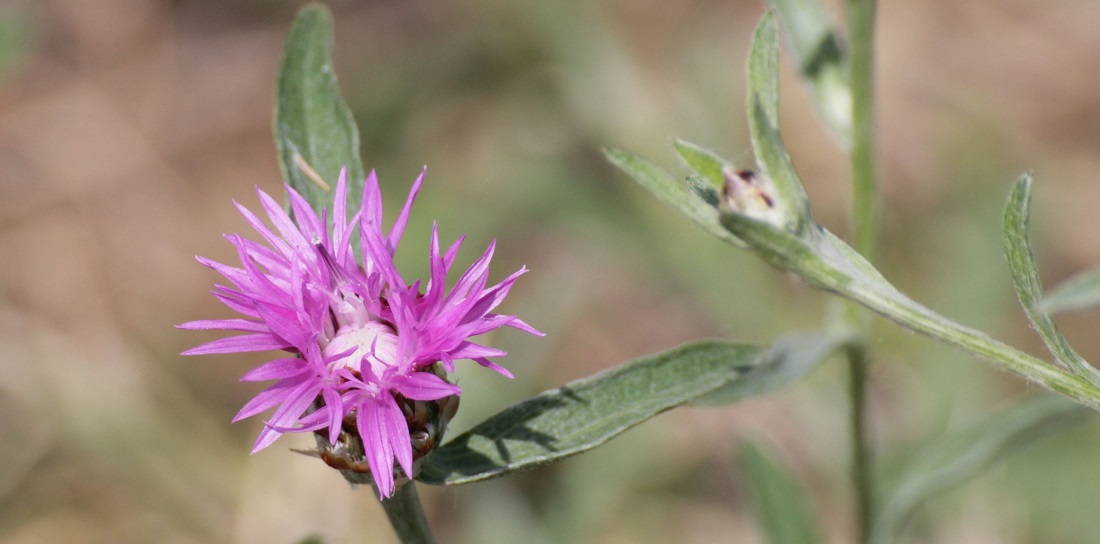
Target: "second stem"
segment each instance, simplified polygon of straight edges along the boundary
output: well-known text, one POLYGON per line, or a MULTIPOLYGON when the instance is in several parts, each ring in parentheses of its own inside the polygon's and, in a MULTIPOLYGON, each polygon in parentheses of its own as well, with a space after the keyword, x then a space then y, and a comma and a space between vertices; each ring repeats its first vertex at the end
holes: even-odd
MULTIPOLYGON (((877 247, 879 223, 878 197, 875 170, 873 102, 873 56, 875 0, 847 0, 846 6, 849 35, 849 85, 851 94, 852 146, 850 157, 853 185, 853 232, 855 248, 869 261, 873 262, 877 247)), ((858 543, 868 542, 873 524, 873 483, 871 477, 871 452, 868 444, 866 414, 867 350, 861 334, 858 341, 848 347, 851 413, 852 468, 857 507, 858 543)), ((848 314, 853 317, 851 324, 865 332, 867 323, 862 310, 854 308, 848 314)))

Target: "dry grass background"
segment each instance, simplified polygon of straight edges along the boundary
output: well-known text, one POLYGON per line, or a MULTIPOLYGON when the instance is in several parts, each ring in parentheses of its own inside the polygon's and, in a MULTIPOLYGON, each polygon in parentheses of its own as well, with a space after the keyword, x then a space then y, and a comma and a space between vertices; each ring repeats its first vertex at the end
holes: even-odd
MULTIPOLYGON (((273 78, 296 2, 251 0, 5 0, 0 9, 0 543, 293 542, 317 534, 327 542, 392 542, 390 531, 371 493, 352 490, 320 463, 285 451, 311 440, 294 436, 254 457, 246 454, 260 422, 227 423, 258 387, 235 380, 263 356, 182 359, 176 353, 211 337, 172 329, 173 323, 228 314, 207 293, 215 278, 192 255, 234 260, 220 234, 246 229, 229 202, 256 203, 253 185, 277 192, 279 177, 270 131, 273 78)), ((421 273, 430 219, 439 219, 445 237, 470 232, 468 259, 493 238, 499 239, 496 278, 526 263, 530 268, 505 306, 550 334, 542 340, 504 332, 493 339, 518 377, 513 383, 479 372, 462 372, 463 405, 456 431, 526 396, 639 355, 708 335, 767 341, 787 330, 815 325, 826 310, 826 298, 699 234, 612 170, 599 155, 601 145, 626 147, 676 168, 668 137, 681 135, 745 163, 750 157, 742 108, 745 49, 762 8, 757 1, 414 2, 335 2, 337 70, 362 129, 366 164, 378 170, 392 210, 423 163, 429 166, 428 182, 400 257, 406 269, 421 273)), ((1039 353, 1041 348, 1018 313, 999 251, 999 214, 1011 179, 1024 168, 1036 171, 1035 240, 1048 285, 1100 260, 1100 32, 1100 4, 1088 0, 922 1, 880 3, 879 128, 886 231, 883 267, 900 287, 945 313, 1039 353)), ((843 368, 829 363, 802 383, 762 401, 718 410, 687 409, 666 414, 592 453, 534 473, 458 488, 421 491, 442 542, 760 542, 732 457, 736 438, 755 437, 776 450, 807 487, 832 543, 851 540, 850 503, 845 476, 843 368)), ((1094 542, 1100 530, 1096 515, 1100 427, 1095 425, 1027 449, 982 478, 935 502, 910 536, 913 542, 1094 542)), ((880 322, 877 326, 872 406, 884 471, 922 440, 962 426, 1029 391, 1018 380, 880 322)), ((825 133, 784 58, 783 127, 821 223, 843 233, 848 197, 844 157, 825 133)), ((1096 318, 1082 313, 1062 322, 1085 356, 1100 360, 1096 318)))

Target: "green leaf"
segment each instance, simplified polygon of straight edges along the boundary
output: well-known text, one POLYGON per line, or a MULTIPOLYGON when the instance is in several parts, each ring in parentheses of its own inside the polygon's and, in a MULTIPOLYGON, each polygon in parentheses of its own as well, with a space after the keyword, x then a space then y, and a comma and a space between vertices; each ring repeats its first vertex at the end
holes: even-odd
POLYGON ((1088 410, 1057 397, 1042 395, 1023 402, 967 430, 930 443, 923 448, 902 471, 879 502, 882 506, 873 528, 871 542, 883 544, 894 541, 906 522, 920 506, 933 497, 955 487, 976 476, 999 460, 1047 435, 1087 419, 1088 410))
POLYGON ((711 151, 695 144, 679 139, 674 139, 674 146, 676 150, 688 166, 708 181, 716 188, 722 188, 725 182, 723 170, 736 168, 733 164, 711 151))
POLYGON ((801 234, 740 214, 723 212, 720 217, 722 224, 772 266, 795 274, 811 285, 855 301, 906 328, 921 333, 967 352, 981 356, 1046 388, 1066 395, 1084 404, 1100 409, 1100 386, 1082 377, 1064 370, 1011 347, 981 332, 950 320, 925 307, 901 293, 892 285, 861 255, 830 232, 813 223, 801 234))
POLYGON ((788 471, 762 450, 748 442, 742 442, 739 453, 740 465, 748 481, 750 499, 757 516, 761 522, 768 542, 772 544, 814 544, 822 541, 811 509, 804 496, 803 490, 788 471))
POLYGON ((696 196, 709 206, 716 208, 720 207, 721 196, 717 189, 713 186, 709 180, 705 179, 698 175, 689 175, 686 179, 687 185, 696 196))
POLYGON ((346 167, 348 172, 349 201, 358 203, 361 197, 365 173, 359 154, 359 133, 351 112, 341 96, 331 58, 332 38, 332 17, 327 8, 320 4, 310 4, 300 10, 289 34, 277 82, 274 129, 284 181, 303 195, 318 213, 322 207, 331 208, 334 188, 341 168, 346 167), (310 170, 330 188, 321 187, 310 170))
POLYGON ((611 148, 603 150, 608 159, 664 203, 678 210, 710 234, 736 247, 745 247, 744 243, 737 239, 719 223, 719 213, 717 208, 703 200, 692 188, 689 184, 678 181, 656 165, 630 152, 611 148))
POLYGON ((736 236, 743 240, 767 262, 777 268, 797 274, 810 285, 839 294, 849 294, 853 285, 863 284, 863 288, 872 287, 887 290, 889 285, 869 263, 843 242, 828 232, 814 224, 802 235, 738 213, 722 213, 720 217, 722 224, 736 236))
POLYGON ((851 146, 852 111, 851 93, 847 79, 847 52, 832 23, 823 3, 819 0, 770 0, 770 4, 775 8, 783 27, 787 30, 792 52, 798 62, 799 68, 810 89, 818 110, 846 149, 851 146))
POLYGON ((1015 185, 1009 199, 1004 218, 1004 232, 1006 252, 1009 269, 1021 303, 1027 316, 1054 357, 1070 371, 1100 385, 1100 372, 1083 359, 1070 345, 1058 329, 1053 320, 1039 304, 1042 298, 1042 288, 1038 274, 1036 261, 1029 240, 1029 206, 1031 190, 1031 177, 1025 174, 1015 185))
POLYGON ((749 112, 760 108, 763 117, 773 129, 778 130, 779 85, 778 80, 778 45, 777 35, 778 31, 774 11, 769 10, 758 24, 754 32, 748 67, 749 91, 749 112))
POLYGON ((695 406, 717 406, 735 403, 751 397, 763 396, 799 380, 842 346, 848 339, 840 335, 829 335, 816 332, 803 332, 788 335, 776 341, 772 347, 763 355, 761 363, 747 372, 741 379, 731 381, 724 386, 692 402, 695 406))
POLYGON ((745 375, 760 359, 763 348, 747 344, 718 341, 702 341, 688 344, 667 352, 642 358, 540 394, 506 409, 438 448, 427 458, 417 479, 430 484, 454 485, 478 481, 544 465, 595 448, 628 429, 660 413, 691 401, 745 375))
POLYGON ((1040 304, 1040 308, 1049 313, 1054 313, 1066 311, 1092 309, 1100 306, 1100 268, 1095 268, 1078 274, 1061 284, 1043 299, 1040 304))
POLYGON ((773 11, 769 11, 759 23, 755 32, 748 67, 748 115, 752 143, 758 166, 762 173, 774 183, 777 192, 775 205, 785 219, 787 229, 797 233, 805 232, 811 222, 808 198, 788 153, 780 137, 778 122, 778 61, 777 28, 773 11))

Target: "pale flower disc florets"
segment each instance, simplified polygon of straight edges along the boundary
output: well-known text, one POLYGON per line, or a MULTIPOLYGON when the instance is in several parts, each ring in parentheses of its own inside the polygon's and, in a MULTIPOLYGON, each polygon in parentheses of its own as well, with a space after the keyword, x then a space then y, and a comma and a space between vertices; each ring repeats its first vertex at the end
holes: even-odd
POLYGON ((357 373, 366 371, 375 376, 382 376, 388 367, 398 362, 398 337, 391 327, 379 322, 369 322, 361 326, 355 327, 346 326, 342 328, 324 349, 323 355, 337 359, 332 365, 332 369, 348 368, 357 373), (340 354, 349 352, 350 354, 341 356, 340 354), (362 365, 368 365, 365 370, 362 365))
POLYGON ((257 188, 262 206, 275 231, 246 208, 236 206, 268 246, 233 235, 226 238, 237 248, 242 267, 237 268, 199 257, 199 261, 222 274, 233 286, 216 286, 213 295, 245 318, 193 321, 178 326, 185 329, 238 331, 246 334, 216 340, 183 352, 187 355, 283 350, 294 355, 272 360, 244 375, 243 381, 277 380, 243 407, 234 422, 274 408, 252 451, 262 450, 286 432, 324 432, 333 445, 346 429, 344 420, 352 417, 368 466, 382 496, 393 494, 395 461, 405 475, 412 477, 413 450, 409 422, 408 402, 435 401, 461 393, 459 388, 438 375, 433 365, 439 362, 448 373, 456 360, 469 359, 510 377, 508 371, 488 360, 506 353, 467 340, 503 325, 542 335, 515 316, 489 313, 504 299, 515 280, 527 270, 521 269, 494 286, 486 287, 494 244, 446 291, 446 279, 463 239, 459 240, 441 254, 437 229, 433 227, 429 260, 431 276, 421 294, 419 282, 407 283, 396 270, 392 258, 402 236, 425 173, 417 178, 402 210, 387 234, 381 230, 381 196, 374 172, 367 178, 360 208, 348 219, 346 172, 340 172, 329 226, 326 211, 319 216, 293 188, 285 187, 296 222, 268 195, 257 188), (362 261, 358 263, 350 241, 358 228, 362 261))

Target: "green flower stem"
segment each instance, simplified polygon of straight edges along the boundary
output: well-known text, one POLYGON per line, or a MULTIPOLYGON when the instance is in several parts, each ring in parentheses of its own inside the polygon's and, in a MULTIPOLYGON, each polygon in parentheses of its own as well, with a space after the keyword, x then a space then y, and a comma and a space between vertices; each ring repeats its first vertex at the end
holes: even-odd
POLYGON ((846 353, 849 364, 849 393, 851 401, 850 411, 852 476, 855 489, 856 501, 858 542, 864 543, 868 542, 873 524, 874 505, 873 498, 873 487, 871 470, 871 453, 867 436, 866 415, 867 353, 865 343, 861 340, 847 346, 846 353))
POLYGON ((415 482, 410 481, 397 488, 393 496, 381 501, 382 505, 399 540, 404 544, 434 544, 435 540, 431 532, 416 490, 415 482))
MULTIPOLYGON (((873 91, 873 60, 875 0, 847 0, 846 5, 850 37, 849 64, 849 86, 851 91, 852 123, 852 145, 850 159, 853 182, 853 224, 855 248, 869 261, 873 261, 877 246, 879 216, 874 154, 873 91)), ((855 487, 857 510, 858 542, 867 543, 873 522, 873 485, 871 473, 871 453, 867 438, 865 406, 866 402, 867 351, 864 342, 847 349, 849 365, 853 482, 855 487)), ((860 312, 852 310, 849 313, 851 324, 865 330, 866 322, 860 312)))
POLYGON ((873 261, 877 243, 879 214, 875 171, 873 129, 873 55, 875 0, 847 0, 848 25, 850 37, 849 54, 849 82, 852 101, 852 143, 851 160, 854 197, 853 208, 855 248, 869 260, 873 261))

